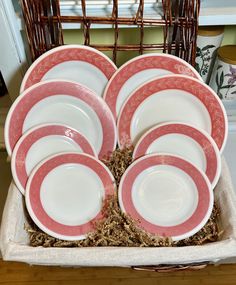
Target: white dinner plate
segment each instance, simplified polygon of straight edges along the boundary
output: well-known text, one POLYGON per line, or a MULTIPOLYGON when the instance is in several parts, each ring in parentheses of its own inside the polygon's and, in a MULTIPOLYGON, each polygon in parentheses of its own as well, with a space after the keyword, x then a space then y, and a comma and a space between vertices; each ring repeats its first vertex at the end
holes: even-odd
POLYGON ((211 88, 204 83, 193 78, 183 75, 167 75, 160 78, 155 79, 145 83, 134 91, 128 98, 124 104, 120 113, 117 124, 118 130, 118 140, 120 147, 126 144, 131 144, 135 145, 140 137, 149 129, 157 124, 174 121, 190 124, 199 129, 203 129, 213 137, 221 153, 223 150, 226 142, 228 131, 228 123, 225 109, 220 99, 211 88))
POLYGON ((214 197, 210 182, 204 173, 189 162, 177 156, 166 154, 159 155, 157 154, 151 154, 140 158, 130 165, 122 177, 119 187, 119 202, 121 209, 136 221, 138 226, 150 233, 161 236, 170 237, 175 241, 181 240, 192 236, 202 228, 208 220, 212 212, 214 197))
POLYGON ((202 81, 202 79, 198 72, 189 64, 185 61, 175 56, 167 54, 162 54, 152 53, 138 56, 124 64, 117 70, 109 81, 105 89, 104 94, 104 98, 111 110, 115 118, 117 118, 123 105, 125 101, 132 92, 139 86, 151 79, 161 76, 169 74, 184 74, 193 77, 202 81))
POLYGON ((133 154, 133 159, 136 159, 147 154, 156 153, 160 154, 163 153, 167 153, 179 156, 189 161, 205 173, 212 184, 212 188, 215 187, 219 179, 221 171, 221 159, 218 147, 209 134, 190 125, 176 122, 169 123, 161 124, 152 128, 144 134, 136 144, 133 154))
POLYGON ((77 240, 84 239, 88 233, 94 230, 94 223, 102 217, 102 206, 105 199, 114 194, 115 188, 115 184, 113 176, 105 165, 95 158, 87 154, 69 153, 63 153, 51 157, 40 163, 32 172, 27 183, 25 196, 26 200, 26 206, 31 217, 37 226, 46 233, 54 237, 66 240, 77 240))
POLYGON ((68 80, 80 83, 92 89, 97 95, 102 96, 105 87, 108 81, 117 69, 114 63, 105 55, 101 52, 91 47, 80 45, 64 45, 52 49, 46 52, 36 60, 35 60, 26 73, 21 84, 20 93, 22 92, 31 86, 41 81, 56 79, 68 80))
POLYGON ((62 152, 67 152, 69 151, 86 153, 96 157, 96 152, 84 136, 77 131, 67 126, 56 124, 44 124, 31 129, 24 134, 19 140, 16 145, 13 151, 11 162, 11 166, 13 178, 19 190, 24 194, 26 185, 29 175, 34 167, 41 161, 50 156, 62 152))
POLYGON ((16 143, 19 139, 26 131, 35 126, 46 123, 57 123, 66 125, 73 128, 85 136, 93 147, 100 158, 107 155, 115 149, 116 145, 116 127, 114 119, 109 108, 101 97, 97 96, 93 91, 78 83, 68 81, 56 80, 38 83, 24 91, 14 102, 8 114, 5 125, 5 142, 8 153, 10 156, 16 143))

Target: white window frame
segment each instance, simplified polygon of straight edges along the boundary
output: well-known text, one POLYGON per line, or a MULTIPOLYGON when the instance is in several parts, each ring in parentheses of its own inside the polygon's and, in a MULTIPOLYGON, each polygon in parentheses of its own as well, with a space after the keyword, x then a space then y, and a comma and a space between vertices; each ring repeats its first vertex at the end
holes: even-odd
POLYGON ((12 101, 19 95, 19 89, 23 76, 28 65, 26 54, 26 50, 23 41, 20 29, 18 24, 17 19, 14 8, 11 1, 7 0, 0 0, 0 33, 1 37, 0 52, 0 70, 2 74, 3 78, 12 101))
MULTIPOLYGON (((199 21, 199 26, 212 25, 236 25, 236 0, 201 0, 201 7, 199 21)), ((111 13, 112 5, 112 0, 86 0, 87 4, 87 13, 92 15, 107 16, 111 13)), ((81 14, 81 0, 61 0, 61 11, 62 15, 76 15, 81 14)), ((161 0, 144 0, 145 4, 144 12, 146 17, 153 17, 158 19, 162 13, 162 7, 161 0)), ((137 9, 139 1, 135 0, 119 0, 119 12, 120 16, 125 15, 132 15, 137 9)), ((64 28, 73 28, 73 26, 68 25, 64 28)))
MULTIPOLYGON (((111 16, 112 12, 113 5, 113 1, 109 0, 86 0, 86 16, 95 16, 106 17, 111 16)), ((83 16, 81 2, 80 0, 60 0, 60 5, 61 15, 66 15, 64 16, 70 15, 74 16, 78 15, 83 16)), ((150 18, 161 19, 162 14, 162 0, 144 0, 144 17, 150 18)), ((120 17, 134 17, 137 12, 139 4, 139 0, 119 0, 118 13, 120 17)), ((80 28, 80 24, 63 23, 63 28, 68 29, 75 29, 80 28)), ((113 25, 107 25, 93 24, 91 28, 111 28, 113 25)), ((119 26, 125 28, 129 26, 119 26)))

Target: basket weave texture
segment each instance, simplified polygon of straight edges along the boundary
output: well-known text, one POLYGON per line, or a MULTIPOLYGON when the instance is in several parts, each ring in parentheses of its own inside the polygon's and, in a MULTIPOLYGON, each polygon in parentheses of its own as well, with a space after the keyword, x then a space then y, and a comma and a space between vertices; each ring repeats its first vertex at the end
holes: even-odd
POLYGON ((33 61, 46 51, 56 46, 64 45, 64 35, 63 23, 79 23, 83 31, 84 45, 91 46, 102 51, 112 51, 113 62, 117 63, 117 54, 121 51, 137 51, 141 54, 148 51, 155 51, 160 50, 166 53, 173 54, 181 58, 194 65, 195 61, 196 38, 198 26, 198 20, 200 5, 200 0, 162 0, 162 4, 160 10, 162 12, 155 17, 150 18, 145 16, 145 0, 137 0, 134 2, 139 4, 135 16, 125 17, 119 16, 118 10, 119 0, 112 0, 112 10, 111 15, 104 17, 87 15, 87 8, 88 4, 85 0, 81 0, 81 14, 74 16, 66 15, 61 15, 60 0, 21 0, 21 6, 25 24, 25 28, 30 50, 32 61, 33 61), (94 25, 104 27, 104 25, 111 25, 114 32, 114 39, 112 44, 91 44, 91 29, 93 29, 94 25), (132 26, 139 30, 139 43, 135 44, 118 44, 119 34, 121 26, 132 26), (152 43, 146 44, 144 40, 145 30, 146 27, 163 27, 163 41, 160 43, 152 43))

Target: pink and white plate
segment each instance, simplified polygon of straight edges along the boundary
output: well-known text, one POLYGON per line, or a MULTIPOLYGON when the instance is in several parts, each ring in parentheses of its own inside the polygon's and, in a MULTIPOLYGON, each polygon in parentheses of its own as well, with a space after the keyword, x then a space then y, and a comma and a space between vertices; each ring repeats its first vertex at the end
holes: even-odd
POLYGON ((152 128, 143 135, 137 143, 134 149, 133 155, 133 159, 136 159, 147 154, 156 153, 160 154, 163 153, 167 153, 179 156, 189 161, 205 173, 212 184, 212 188, 214 188, 219 179, 221 171, 221 159, 218 147, 209 134, 190 125, 176 122, 172 122, 158 125, 152 128))
POLYGON ((111 110, 115 118, 117 118, 124 103, 130 94, 138 87, 144 83, 154 78, 169 74, 184 74, 200 80, 202 81, 202 79, 198 72, 189 64, 185 61, 175 56, 167 54, 161 54, 153 53, 138 56, 124 64, 117 70, 109 81, 104 92, 104 98, 111 110))
POLYGON ((24 194, 27 181, 29 175, 34 167, 41 161, 52 155, 62 152, 67 152, 69 151, 86 153, 96 157, 96 152, 84 136, 77 131, 67 126, 56 124, 44 124, 31 129, 24 134, 19 140, 14 148, 11 160, 11 166, 13 178, 19 190, 24 194))
POLYGON ((98 221, 102 216, 101 208, 102 210, 103 201, 111 195, 114 195, 115 188, 114 179, 107 167, 95 158, 87 154, 69 153, 63 153, 51 157, 40 163, 32 172, 27 183, 25 196, 26 200, 26 206, 31 217, 37 226, 42 230, 51 236, 65 240, 77 240, 84 239, 88 233, 94 230, 94 222, 98 221))
POLYGON ((23 79, 20 90, 21 93, 31 86, 41 81, 56 79, 69 80, 77 82, 91 88, 97 95, 102 96, 105 87, 108 81, 117 69, 114 63, 105 55, 101 52, 91 47, 80 45, 64 45, 52 49, 46 52, 42 55, 30 66, 23 79))
POLYGON ((38 83, 24 91, 14 102, 8 114, 5 125, 5 141, 8 154, 11 155, 12 151, 20 137, 29 129, 38 125, 46 123, 57 123, 69 126, 81 133, 91 144, 100 158, 107 155, 115 149, 117 139, 115 122, 112 114, 109 108, 101 97, 97 96, 93 91, 82 85, 74 82, 58 80, 52 80, 38 83))
POLYGON ((211 88, 204 83, 193 78, 183 75, 167 75, 160 78, 155 79, 145 83, 134 91, 125 102, 119 116, 117 125, 118 131, 118 141, 120 147, 131 144, 135 145, 141 136, 149 129, 157 124, 174 121, 190 124, 199 129, 205 130, 215 141, 221 153, 222 152, 226 142, 228 131, 228 123, 225 109, 220 99, 211 88))
POLYGON ((130 165, 122 177, 119 187, 119 191, 118 196, 121 209, 135 220, 139 221, 139 227, 152 234, 156 234, 160 236, 172 237, 173 241, 181 240, 190 237, 201 229, 210 217, 213 207, 213 202, 214 198, 212 189, 209 181, 205 174, 191 163, 177 156, 166 154, 159 155, 157 154, 151 154, 140 158, 130 165))

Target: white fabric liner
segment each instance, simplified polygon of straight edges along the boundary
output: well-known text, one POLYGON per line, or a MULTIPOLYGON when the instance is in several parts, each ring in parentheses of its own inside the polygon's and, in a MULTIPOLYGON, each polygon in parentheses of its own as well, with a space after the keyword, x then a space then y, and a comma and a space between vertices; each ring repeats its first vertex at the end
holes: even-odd
POLYGON ((201 246, 193 246, 173 248, 169 247, 157 248, 137 248, 115 247, 67 248, 56 248, 30 247, 28 244, 29 240, 26 232, 24 228, 25 219, 23 209, 22 196, 14 184, 12 183, 10 187, 3 215, 0 236, 0 246, 4 260, 25 262, 30 264, 49 265, 76 266, 130 266, 147 265, 170 264, 178 264, 195 263, 208 261, 212 263, 220 263, 227 259, 236 257, 236 198, 232 184, 228 168, 224 159, 222 161, 222 172, 220 180, 215 190, 215 199, 221 210, 221 222, 224 233, 221 241, 211 243, 201 246))

